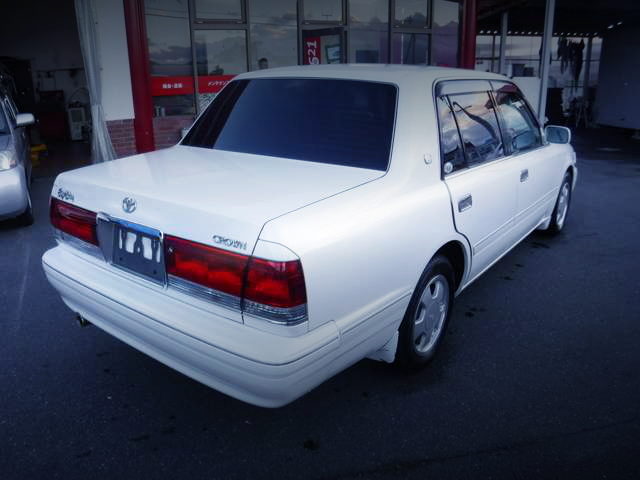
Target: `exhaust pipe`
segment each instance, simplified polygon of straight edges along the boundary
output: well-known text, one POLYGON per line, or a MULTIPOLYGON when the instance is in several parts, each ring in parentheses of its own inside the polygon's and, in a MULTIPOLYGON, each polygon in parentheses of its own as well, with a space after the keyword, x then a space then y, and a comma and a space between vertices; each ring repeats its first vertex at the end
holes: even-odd
POLYGON ((79 314, 76 314, 76 319, 80 327, 86 327, 92 325, 90 322, 79 314))

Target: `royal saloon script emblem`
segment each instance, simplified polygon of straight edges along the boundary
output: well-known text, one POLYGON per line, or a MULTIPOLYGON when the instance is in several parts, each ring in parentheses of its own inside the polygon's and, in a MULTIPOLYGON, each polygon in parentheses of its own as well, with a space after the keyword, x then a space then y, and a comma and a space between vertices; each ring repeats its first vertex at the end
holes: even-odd
POLYGON ((125 197, 122 202, 122 208, 124 212, 128 213, 132 213, 136 210, 137 206, 137 203, 135 199, 131 197, 125 197))

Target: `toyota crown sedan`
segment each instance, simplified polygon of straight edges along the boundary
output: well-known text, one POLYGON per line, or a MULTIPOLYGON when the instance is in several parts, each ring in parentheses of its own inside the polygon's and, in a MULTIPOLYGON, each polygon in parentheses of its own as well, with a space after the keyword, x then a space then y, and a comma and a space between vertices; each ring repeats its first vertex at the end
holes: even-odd
POLYGON ((328 65, 284 68, 252 72, 235 77, 197 119, 185 137, 174 147, 66 172, 56 178, 49 210, 58 245, 43 255, 44 272, 65 303, 83 322, 95 325, 163 363, 215 389, 252 404, 268 407, 283 406, 365 357, 415 368, 429 363, 443 340, 455 297, 536 228, 560 233, 565 224, 578 169, 568 130, 561 126, 542 129, 519 88, 504 76, 473 71, 430 67, 367 65, 328 65))

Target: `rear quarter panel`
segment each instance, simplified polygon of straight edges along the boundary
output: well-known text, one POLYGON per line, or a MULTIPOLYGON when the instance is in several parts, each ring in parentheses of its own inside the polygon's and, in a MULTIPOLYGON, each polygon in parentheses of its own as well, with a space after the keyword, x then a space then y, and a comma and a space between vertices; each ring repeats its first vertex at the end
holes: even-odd
MULTIPOLYGON (((387 307, 399 302, 407 304, 420 276, 429 260, 440 247, 451 240, 466 241, 455 231, 448 192, 440 177, 437 128, 431 97, 431 85, 416 83, 413 88, 400 91, 394 141, 389 169, 383 177, 272 220, 265 224, 260 239, 283 244, 301 257, 306 281, 310 330, 328 321, 335 321, 340 331, 345 332, 387 307)), ((402 315, 390 320, 395 330, 402 319, 402 315)), ((392 310, 404 312, 404 308, 392 310)))

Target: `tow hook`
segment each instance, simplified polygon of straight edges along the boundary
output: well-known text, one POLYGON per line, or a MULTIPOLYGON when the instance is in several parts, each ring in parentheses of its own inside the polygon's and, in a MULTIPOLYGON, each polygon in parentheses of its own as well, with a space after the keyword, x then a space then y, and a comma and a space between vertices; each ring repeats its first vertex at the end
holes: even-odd
POLYGON ((90 322, 79 314, 77 314, 76 317, 77 322, 80 327, 86 327, 92 325, 90 322))

